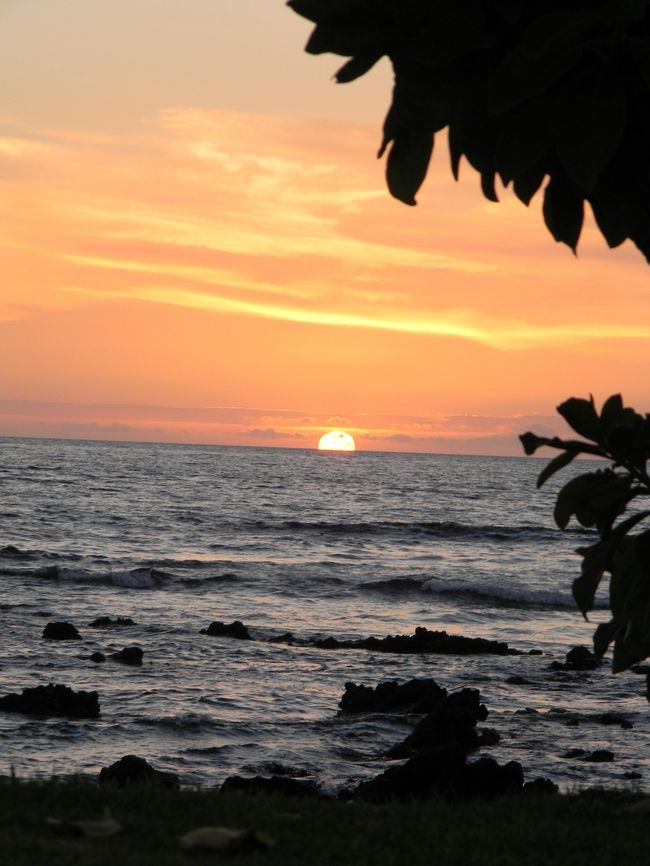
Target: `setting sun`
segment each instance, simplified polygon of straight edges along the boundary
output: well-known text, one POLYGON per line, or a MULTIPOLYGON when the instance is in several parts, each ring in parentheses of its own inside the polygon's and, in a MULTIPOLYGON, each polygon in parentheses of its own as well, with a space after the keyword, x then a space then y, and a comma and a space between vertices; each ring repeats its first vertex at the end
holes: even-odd
POLYGON ((350 452, 356 450, 355 442, 351 435, 343 431, 333 430, 323 435, 320 439, 318 445, 318 450, 327 451, 343 451, 350 452))

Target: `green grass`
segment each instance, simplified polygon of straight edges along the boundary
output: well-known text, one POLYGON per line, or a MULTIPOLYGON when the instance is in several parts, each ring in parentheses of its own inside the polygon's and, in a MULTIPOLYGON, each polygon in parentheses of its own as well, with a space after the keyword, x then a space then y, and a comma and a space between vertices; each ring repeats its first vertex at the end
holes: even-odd
POLYGON ((174 791, 140 786, 113 790, 77 780, 38 782, 4 780, 0 780, 0 862, 5 866, 57 866, 61 864, 128 866, 217 863, 229 858, 216 854, 187 854, 180 850, 177 838, 191 829, 211 824, 264 831, 277 842, 272 849, 234 858, 251 866, 406 866, 515 866, 589 866, 650 864, 649 813, 626 813, 620 809, 634 800, 628 795, 604 792, 579 796, 519 796, 491 803, 479 802, 452 804, 437 800, 421 803, 374 806, 341 802, 312 802, 265 796, 223 795, 211 789, 174 791), (106 804, 124 829, 120 835, 105 839, 80 838, 60 835, 44 822, 47 816, 71 820, 97 818, 106 804))

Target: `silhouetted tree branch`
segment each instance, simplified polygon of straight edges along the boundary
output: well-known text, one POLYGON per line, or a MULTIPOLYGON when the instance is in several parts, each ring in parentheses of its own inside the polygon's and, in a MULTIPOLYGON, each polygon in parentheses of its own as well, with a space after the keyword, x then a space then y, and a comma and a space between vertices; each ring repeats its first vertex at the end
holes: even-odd
POLYGON ((391 195, 413 206, 416 194, 426 175, 436 132, 448 127, 452 171, 457 178, 462 155, 480 174, 484 196, 497 202, 495 180, 498 176, 526 206, 545 180, 543 211, 545 222, 553 237, 576 250, 582 227, 585 200, 591 205, 598 227, 611 248, 630 238, 650 262, 650 0, 415 0, 289 0, 288 6, 317 24, 305 48, 312 54, 331 52, 352 58, 336 72, 337 82, 349 82, 366 73, 384 54, 391 59, 396 77, 379 156, 388 149, 386 176, 391 195))

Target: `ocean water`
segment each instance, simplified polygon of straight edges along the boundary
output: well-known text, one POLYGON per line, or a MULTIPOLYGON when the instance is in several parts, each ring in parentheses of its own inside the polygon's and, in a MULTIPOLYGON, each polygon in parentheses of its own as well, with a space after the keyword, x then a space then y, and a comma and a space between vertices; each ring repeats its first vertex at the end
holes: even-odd
POLYGON ((595 622, 585 623, 574 607, 569 588, 580 567, 573 550, 591 537, 579 528, 560 533, 552 523, 553 484, 538 493, 534 481, 543 463, 535 459, 373 453, 325 454, 314 451, 0 438, 0 695, 53 681, 100 692, 101 718, 71 722, 0 713, 0 775, 13 769, 21 776, 95 772, 127 753, 139 754, 190 784, 218 784, 229 775, 267 773, 279 764, 293 775, 313 779, 331 791, 381 772, 388 764, 383 754, 410 731, 415 719, 379 715, 339 716, 337 705, 347 680, 373 685, 383 680, 430 676, 447 689, 478 687, 501 742, 488 750, 498 761, 521 760, 527 778, 545 774, 566 789, 591 785, 644 787, 650 779, 650 715, 643 677, 630 673, 614 676, 607 665, 587 674, 550 672, 549 666, 576 644, 589 645, 595 622), (363 637, 412 632, 419 625, 468 636, 505 640, 515 649, 541 649, 544 655, 498 656, 391 655, 358 649, 330 650, 270 643, 266 639, 290 630, 298 637, 363 637), (142 668, 88 661, 92 651, 112 652, 134 644, 145 650, 142 668), (242 641, 199 634, 214 619, 243 621, 257 640, 242 641), (71 620, 82 634, 82 641, 43 641, 42 629, 49 620, 71 620), (597 764, 561 757, 571 748, 613 750, 614 762, 597 764), (136 625, 110 629, 89 628, 88 623, 101 615, 132 617, 136 625), (629 730, 599 722, 604 712, 622 713, 634 726, 629 730))

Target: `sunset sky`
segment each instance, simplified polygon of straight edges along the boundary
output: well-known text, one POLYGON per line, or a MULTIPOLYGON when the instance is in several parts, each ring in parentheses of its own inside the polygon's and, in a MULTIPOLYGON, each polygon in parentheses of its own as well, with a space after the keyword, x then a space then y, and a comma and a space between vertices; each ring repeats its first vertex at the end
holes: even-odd
POLYGON ((437 140, 435 161, 414 209, 390 199, 376 153, 392 80, 387 64, 349 86, 330 80, 342 59, 302 52, 311 26, 275 0, 4 0, 0 6, 0 208, 0 434, 301 447, 315 447, 321 434, 332 427, 349 431, 360 449, 518 454, 517 432, 560 432, 553 407, 565 397, 593 395, 600 401, 617 390, 638 410, 650 411, 650 286, 647 263, 630 244, 610 252, 589 221, 577 257, 554 242, 543 226, 539 194, 527 209, 504 190, 500 205, 484 201, 474 171, 464 163, 458 185, 451 177, 444 138, 437 140))

